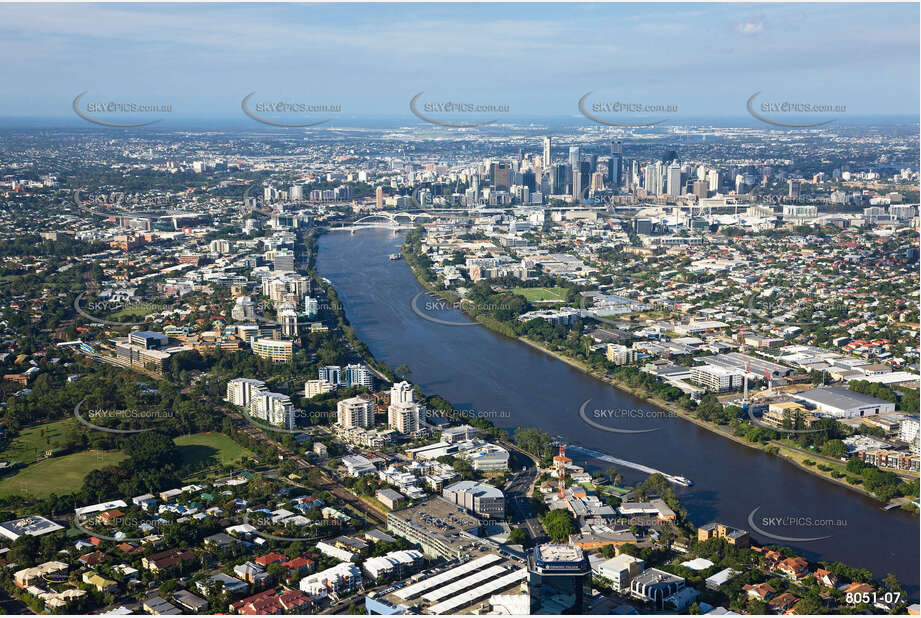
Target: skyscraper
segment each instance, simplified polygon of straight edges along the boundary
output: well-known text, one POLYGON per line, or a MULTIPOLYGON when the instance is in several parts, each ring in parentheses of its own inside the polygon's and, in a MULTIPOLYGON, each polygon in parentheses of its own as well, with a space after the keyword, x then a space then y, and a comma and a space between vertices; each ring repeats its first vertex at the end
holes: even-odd
POLYGON ((414 400, 414 395, 412 385, 406 381, 402 381, 393 385, 390 391, 390 404, 401 403, 412 403, 414 400))
POLYGON ((604 190, 604 185, 603 176, 602 172, 595 172, 591 178, 591 184, 590 188, 593 193, 604 190))
POLYGON ((568 182, 568 177, 569 167, 565 164, 558 164, 553 166, 551 177, 551 193, 559 195, 565 193, 568 182))
POLYGON ((615 188, 621 186, 622 168, 622 158, 620 154, 612 154, 608 162, 608 174, 610 186, 615 188))
POLYGON ((673 162, 668 168, 667 175, 667 194, 675 196, 681 195, 681 168, 677 162, 673 162))
POLYGON ((707 177, 709 185, 709 191, 716 192, 719 190, 720 179, 718 170, 712 169, 708 173, 707 177))
POLYGON ((575 172, 578 168, 578 164, 581 158, 581 152, 579 146, 569 146, 569 165, 575 172))
POLYGON ((529 170, 525 170, 521 175, 521 184, 527 187, 532 192, 536 190, 536 177, 533 171, 529 170))
POLYGON ((511 171, 508 163, 504 162, 500 162, 496 163, 492 163, 490 167, 490 174, 493 186, 498 190, 508 190, 510 185, 510 173, 511 171))
POLYGON ((708 195, 708 185, 707 181, 703 180, 695 180, 693 183, 693 193, 699 198, 706 198, 708 195))
POLYGON ((546 544, 535 547, 528 555, 528 574, 530 601, 530 614, 535 615, 554 615, 585 614, 585 599, 591 597, 591 569, 587 558, 579 546, 563 544, 546 544))
POLYGON ((577 168, 572 171, 573 180, 572 181, 572 201, 577 202, 581 201, 582 189, 582 174, 577 168))
POLYGON ((543 137, 543 144, 542 167, 547 170, 551 164, 551 158, 552 154, 551 152, 552 144, 551 137, 543 137))
POLYGON ((664 193, 665 175, 665 169, 662 162, 658 161, 654 164, 647 165, 644 170, 644 188, 648 194, 657 195, 664 193))
POLYGON ((649 194, 654 193, 653 189, 654 185, 654 179, 655 169, 653 165, 645 165, 643 172, 643 187, 645 191, 649 194))

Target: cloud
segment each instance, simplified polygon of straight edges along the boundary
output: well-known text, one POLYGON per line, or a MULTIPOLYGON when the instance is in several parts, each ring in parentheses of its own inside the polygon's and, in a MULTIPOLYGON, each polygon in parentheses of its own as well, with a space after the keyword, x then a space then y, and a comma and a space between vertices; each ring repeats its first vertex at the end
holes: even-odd
POLYGON ((745 35, 754 35, 763 32, 764 28, 763 22, 743 22, 736 25, 735 29, 738 32, 745 35))

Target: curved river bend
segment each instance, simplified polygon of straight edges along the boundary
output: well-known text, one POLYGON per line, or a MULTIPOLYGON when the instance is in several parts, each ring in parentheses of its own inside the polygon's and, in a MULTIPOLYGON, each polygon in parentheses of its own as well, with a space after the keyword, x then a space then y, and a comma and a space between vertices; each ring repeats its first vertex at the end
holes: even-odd
MULTIPOLYGON (((772 542, 793 547, 810 559, 839 560, 857 568, 868 568, 880 577, 893 572, 913 599, 919 598, 918 519, 900 510, 883 512, 879 503, 818 478, 776 458, 727 440, 680 418, 662 416, 659 409, 520 342, 503 337, 477 325, 451 326, 423 319, 411 308, 411 300, 423 290, 404 261, 390 261, 387 256, 398 251, 403 236, 381 228, 355 232, 329 232, 320 238, 317 268, 335 287, 350 323, 375 356, 393 368, 404 364, 412 370, 408 378, 429 394, 441 394, 458 409, 478 411, 504 429, 531 425, 587 449, 691 479, 696 484, 689 488, 675 487, 692 523, 699 525, 715 521, 750 530, 759 541, 771 542, 751 528, 750 519, 763 531, 794 540, 772 542), (641 433, 622 433, 599 430, 598 425, 619 429, 656 429, 641 433), (588 400, 585 410, 593 424, 581 420, 579 409, 588 400)), ((438 310, 437 319, 458 323, 469 322, 460 312, 438 310)), ((629 482, 643 479, 644 473, 619 465, 618 469, 629 482)), ((612 464, 590 458, 585 465, 603 470, 612 464)), ((423 295, 416 304, 422 309, 432 299, 423 295)))

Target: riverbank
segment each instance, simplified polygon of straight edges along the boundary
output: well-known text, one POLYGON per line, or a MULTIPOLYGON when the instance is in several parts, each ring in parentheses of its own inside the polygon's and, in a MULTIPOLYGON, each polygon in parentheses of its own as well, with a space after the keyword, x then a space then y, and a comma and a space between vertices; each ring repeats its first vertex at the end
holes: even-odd
MULTIPOLYGON (((599 373, 583 362, 551 349, 542 343, 518 335, 510 335, 505 325, 486 316, 472 315, 464 309, 464 303, 454 304, 466 315, 492 332, 517 340, 617 389, 665 410, 710 432, 729 439, 738 444, 773 455, 814 476, 851 490, 879 502, 882 509, 885 504, 871 492, 860 486, 847 482, 847 475, 835 479, 830 473, 836 470, 821 471, 816 465, 807 465, 804 461, 810 457, 793 449, 778 441, 772 441, 766 444, 750 442, 742 436, 738 436, 723 426, 701 419, 675 403, 652 396, 643 389, 634 388, 609 375, 599 373)), ((405 246, 402 250, 405 260, 418 283, 429 292, 448 302, 458 303, 459 296, 453 291, 436 289, 434 285, 424 279, 416 266, 415 257, 405 246)), ((907 510, 917 512, 916 508, 909 506, 907 510)), ((809 455, 822 459, 817 453, 809 455)), ((901 503, 902 499, 897 499, 891 502, 901 503)))

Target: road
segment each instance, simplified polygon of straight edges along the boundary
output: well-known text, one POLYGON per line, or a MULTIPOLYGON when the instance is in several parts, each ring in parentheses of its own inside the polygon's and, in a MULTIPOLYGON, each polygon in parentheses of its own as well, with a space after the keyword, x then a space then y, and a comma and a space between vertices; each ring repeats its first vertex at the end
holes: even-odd
MULTIPOLYGON (((527 455, 534 464, 513 475, 504 488, 507 511, 512 514, 514 519, 529 535, 536 542, 541 542, 548 539, 542 525, 535 515, 532 501, 530 497, 538 474, 538 468, 533 457, 527 455)), ((528 455, 516 448, 513 450, 528 455)))

